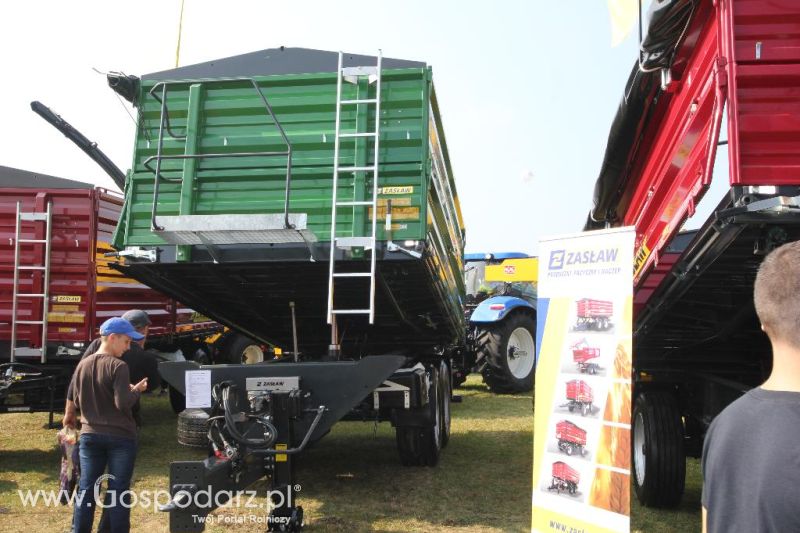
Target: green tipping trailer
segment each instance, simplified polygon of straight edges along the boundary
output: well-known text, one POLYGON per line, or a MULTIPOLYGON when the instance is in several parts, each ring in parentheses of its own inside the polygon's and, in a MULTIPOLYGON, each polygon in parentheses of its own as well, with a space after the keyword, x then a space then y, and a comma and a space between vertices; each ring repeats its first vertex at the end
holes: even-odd
MULTIPOLYGON (((127 266, 131 274, 168 293, 180 293, 190 305, 253 337, 286 347, 293 346, 289 302, 295 301, 300 352, 316 354, 332 343, 326 327, 337 101, 337 57, 334 53, 284 48, 144 76, 141 80, 115 79, 114 84, 140 109, 133 164, 126 183, 124 212, 114 239, 115 247, 159 247, 159 262, 127 266), (212 218, 220 222, 204 233, 194 230, 212 218), (253 155, 288 151, 282 129, 291 149, 291 166, 284 155, 253 155), (285 213, 298 230, 283 230, 285 213), (226 216, 230 224, 243 224, 246 230, 226 229, 226 216), (164 220, 179 224, 158 232, 164 220), (265 101, 272 108, 280 128, 269 114, 265 101)), ((463 226, 430 69, 423 63, 385 59, 381 75, 381 88, 376 240, 377 282, 374 323, 369 326, 362 316, 339 317, 344 346, 365 354, 414 346, 418 349, 462 344, 466 329, 463 316, 463 226)), ((339 202, 370 202, 372 189, 372 170, 346 171, 346 167, 365 169, 373 165, 374 140, 365 136, 340 138, 338 196, 339 202)), ((336 238, 370 237, 372 205, 338 206, 336 220, 336 238)), ((335 305, 348 309, 368 307, 368 278, 335 280, 335 305)), ((374 132, 376 105, 367 103, 341 106, 341 132, 374 132)), ((336 268, 345 272, 363 270, 372 253, 356 246, 336 249, 336 268)), ((361 76, 356 83, 342 83, 342 101, 375 99, 376 84, 361 76)), ((375 58, 344 56, 345 64, 375 63, 375 58)))
MULTIPOLYGON (((214 390, 210 439, 217 456, 192 464, 192 472, 220 490, 230 487, 230 475, 268 472, 277 491, 291 486, 291 469, 273 457, 288 446, 287 461, 344 417, 390 421, 397 429, 397 445, 404 465, 434 465, 448 438, 453 362, 466 349, 463 266, 464 229, 430 67, 424 63, 283 47, 137 77, 111 74, 109 85, 135 105, 139 113, 133 161, 125 183, 125 204, 113 244, 119 249, 134 247, 158 251, 156 261, 128 261, 118 269, 253 338, 284 347, 284 358, 250 366, 200 366, 192 362, 162 364, 162 375, 176 389, 185 393, 185 371, 209 369, 214 390), (244 408, 251 422, 240 424, 234 413, 244 408), (256 468, 244 460, 219 462, 258 456, 256 468), (220 468, 227 482, 214 484, 220 468)), ((203 510, 170 508, 172 529, 189 530, 203 510)), ((179 504, 178 488, 187 484, 186 463, 171 474, 172 493, 179 504)))

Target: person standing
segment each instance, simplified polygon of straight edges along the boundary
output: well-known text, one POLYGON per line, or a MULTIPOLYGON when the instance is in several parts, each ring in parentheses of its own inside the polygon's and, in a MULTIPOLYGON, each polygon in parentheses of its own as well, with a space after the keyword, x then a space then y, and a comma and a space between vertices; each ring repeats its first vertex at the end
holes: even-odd
MULTIPOLYGON (((119 358, 130 348, 131 341, 138 341, 144 338, 128 321, 120 317, 113 317, 100 326, 101 341, 97 352, 81 360, 74 372, 70 388, 72 396, 68 398, 80 412, 82 428, 79 445, 81 475, 73 518, 73 528, 76 533, 91 533, 100 478, 108 466, 108 487, 107 492, 111 494, 112 504, 108 510, 111 532, 116 533, 128 533, 130 529, 130 507, 122 497, 130 487, 137 448, 137 432, 131 409, 147 386, 147 378, 131 385, 128 365, 119 358)), ((76 415, 66 412, 63 425, 74 427, 76 415)))
POLYGON ((754 284, 754 300, 756 313, 772 346, 773 366, 769 378, 760 386, 751 390, 732 403, 715 418, 706 434, 701 463, 704 482, 702 494, 702 531, 713 533, 800 531, 800 500, 797 490, 800 485, 800 447, 795 445, 800 436, 800 241, 786 244, 772 251, 761 264, 754 284))
MULTIPOLYGON (((137 309, 132 309, 123 314, 122 318, 131 323, 138 333, 144 336, 140 340, 131 342, 130 348, 121 356, 121 360, 128 365, 131 383, 134 384, 140 382, 143 378, 148 378, 148 391, 154 390, 160 382, 160 377, 158 373, 158 359, 144 348, 151 324, 151 320, 145 311, 137 309)), ((70 383, 67 393, 67 400, 65 408, 65 417, 75 417, 75 406, 70 400, 72 383, 70 383)), ((83 359, 97 352, 101 343, 102 338, 96 338, 86 348, 82 356, 83 359)), ((142 423, 140 402, 138 400, 133 407, 132 412, 137 429, 141 429, 142 423)), ((105 531, 102 527, 100 531, 105 531)))

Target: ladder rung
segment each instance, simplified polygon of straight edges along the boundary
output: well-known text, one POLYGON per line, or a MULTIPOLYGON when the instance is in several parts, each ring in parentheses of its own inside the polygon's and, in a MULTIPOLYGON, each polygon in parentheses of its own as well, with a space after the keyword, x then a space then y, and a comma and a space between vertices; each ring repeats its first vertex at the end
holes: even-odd
POLYGON ((16 294, 17 298, 32 297, 45 297, 48 295, 41 293, 29 293, 25 294, 21 293, 16 294))
POLYGON ((354 166, 350 167, 338 167, 338 172, 348 172, 369 171, 374 171, 376 167, 372 166, 354 166))
POLYGON ((18 266, 19 271, 20 270, 44 270, 47 268, 44 266, 33 266, 27 265, 25 266, 18 266))
POLYGON ((359 99, 341 100, 340 103, 344 105, 349 104, 353 105, 358 104, 372 104, 377 103, 377 99, 373 98, 371 99, 359 99))
POLYGON ((19 213, 20 220, 25 221, 47 221, 47 213, 19 213))
POLYGON ((29 325, 43 325, 46 323, 43 321, 28 321, 19 320, 15 321, 16 324, 29 325))
POLYGON ((357 66, 355 67, 344 67, 340 70, 343 76, 363 76, 374 75, 378 73, 377 66, 357 66))
POLYGON ((372 310, 368 309, 341 309, 339 310, 332 310, 331 313, 334 314, 370 314, 372 310))
POLYGON ((343 277, 341 278, 350 277, 370 277, 372 276, 370 272, 350 272, 346 273, 334 273, 333 276, 336 277, 343 277))
POLYGON ((13 350, 14 355, 23 357, 34 356, 41 356, 43 351, 41 348, 16 347, 13 350))
POLYGON ((335 239, 335 246, 340 248, 351 247, 365 247, 365 248, 374 246, 374 239, 371 237, 341 237, 335 239))
POLYGON ((372 206, 374 202, 370 201, 344 201, 340 202, 337 202, 336 206, 372 206))
POLYGON ((340 133, 339 136, 342 137, 348 138, 365 137, 372 137, 376 136, 376 132, 358 132, 356 133, 340 133))
POLYGON ((47 240, 43 239, 19 239, 18 242, 21 243, 47 243, 47 240))

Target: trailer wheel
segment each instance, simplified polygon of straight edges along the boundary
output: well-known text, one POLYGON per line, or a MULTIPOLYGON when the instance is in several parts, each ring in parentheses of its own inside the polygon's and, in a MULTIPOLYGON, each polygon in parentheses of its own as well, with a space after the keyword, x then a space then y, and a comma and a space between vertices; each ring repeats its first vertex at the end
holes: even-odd
POLYGON ((575 407, 573 404, 570 404, 568 407, 569 412, 573 412, 575 407))
POLYGON ((573 453, 573 445, 571 444, 567 444, 565 451, 568 456, 571 456, 573 453))
POLYGON ((486 363, 482 372, 484 381, 493 393, 514 393, 530 391, 533 387, 535 364, 535 346, 536 324, 535 317, 527 313, 518 313, 511 316, 501 323, 490 325, 479 331, 477 336, 479 357, 486 363))
POLYGON ((437 369, 431 368, 430 373, 429 404, 422 409, 429 409, 428 415, 434 424, 422 426, 396 426, 396 441, 402 464, 406 466, 433 466, 437 464, 442 447, 441 416, 441 388, 439 384, 437 369))
POLYGON ((674 394, 662 391, 651 391, 640 394, 636 399, 633 414, 633 446, 634 484, 637 497, 642 505, 650 507, 675 507, 680 503, 685 484, 685 468, 684 433, 680 412, 674 394))
POLYGON ((232 333, 224 342, 222 349, 223 358, 227 363, 236 364, 252 364, 264 362, 264 354, 259 343, 243 335, 236 333, 232 333))
POLYGON ((451 423, 450 398, 451 400, 451 375, 449 367, 445 361, 441 361, 439 369, 439 381, 441 392, 441 404, 440 408, 441 414, 441 447, 443 448, 447 446, 450 437, 451 423))

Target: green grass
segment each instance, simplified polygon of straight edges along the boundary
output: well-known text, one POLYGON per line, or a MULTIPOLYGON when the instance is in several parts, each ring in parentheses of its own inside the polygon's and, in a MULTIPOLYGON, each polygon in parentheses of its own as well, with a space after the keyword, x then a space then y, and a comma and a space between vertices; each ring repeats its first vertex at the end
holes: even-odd
MULTIPOLYGON (((453 405, 452 438, 436 468, 404 468, 399 464, 391 425, 354 422, 336 424, 333 431, 303 456, 296 473, 301 489, 296 501, 304 507, 308 531, 432 531, 455 532, 529 531, 531 491, 532 395, 500 396, 490 394, 477 377, 473 375, 459 392, 464 402, 453 405)), ((14 414, 2 416, 4 430, 0 435, 0 521, 3 532, 20 533, 68 531, 72 509, 65 507, 23 507, 16 490, 57 489, 59 458, 55 445, 55 431, 42 428, 47 415, 14 414)), ((136 490, 167 490, 169 463, 174 460, 201 459, 204 453, 175 444, 175 419, 165 397, 147 397, 143 406, 145 421, 134 478, 136 490)), ((682 506, 676 511, 654 511, 633 505, 632 529, 649 532, 699 530, 699 476, 696 462, 689 463, 687 493, 682 506)), ((133 530, 151 533, 168 531, 167 515, 136 507, 132 517, 133 530)), ((262 531, 266 527, 249 524, 207 527, 207 531, 262 531)), ((226 509, 213 513, 228 516, 253 514, 251 510, 226 509)), ((257 487, 263 494, 267 485, 261 482, 257 487)))

